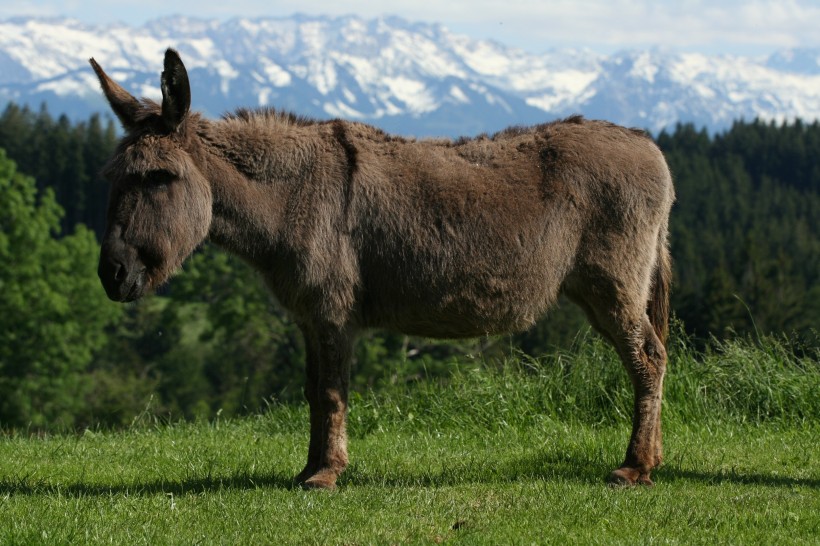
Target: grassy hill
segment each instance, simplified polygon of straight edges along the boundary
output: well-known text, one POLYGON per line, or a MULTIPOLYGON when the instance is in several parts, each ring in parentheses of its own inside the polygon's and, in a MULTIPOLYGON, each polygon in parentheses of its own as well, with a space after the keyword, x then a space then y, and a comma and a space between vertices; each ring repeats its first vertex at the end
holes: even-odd
POLYGON ((721 344, 697 358, 680 338, 673 339, 664 410, 666 462, 655 474, 656 488, 610 489, 603 479, 621 460, 629 432, 631 397, 628 381, 613 352, 592 338, 573 350, 537 360, 518 358, 496 365, 480 362, 455 369, 448 380, 422 380, 355 395, 350 414, 352 463, 335 492, 303 491, 290 483, 306 457, 307 409, 301 405, 274 405, 265 413, 251 418, 175 424, 152 414, 150 407, 125 431, 88 430, 83 433, 41 436, 9 432, 0 443, 0 543, 205 543, 258 544, 483 543, 817 543, 820 531, 820 371, 817 353, 798 358, 794 349, 770 340, 721 344))

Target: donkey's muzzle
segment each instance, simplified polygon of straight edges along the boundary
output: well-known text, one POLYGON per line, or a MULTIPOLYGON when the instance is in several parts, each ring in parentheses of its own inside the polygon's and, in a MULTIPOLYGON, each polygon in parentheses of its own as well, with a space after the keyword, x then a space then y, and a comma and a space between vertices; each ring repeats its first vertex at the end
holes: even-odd
POLYGON ((133 301, 141 297, 145 292, 146 278, 146 268, 139 258, 137 251, 125 244, 118 237, 119 229, 113 235, 105 238, 102 246, 98 268, 98 275, 109 298, 114 301, 123 302, 133 301))
POLYGON ((98 270, 99 277, 108 297, 113 301, 124 302, 134 301, 143 295, 145 286, 145 267, 129 267, 120 261, 101 255, 98 270))

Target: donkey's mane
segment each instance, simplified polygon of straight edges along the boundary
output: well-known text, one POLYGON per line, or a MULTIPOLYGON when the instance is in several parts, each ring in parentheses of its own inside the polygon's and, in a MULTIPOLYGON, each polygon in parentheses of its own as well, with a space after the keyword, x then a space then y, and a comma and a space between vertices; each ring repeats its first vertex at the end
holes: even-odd
POLYGON ((323 122, 307 116, 298 115, 291 112, 270 107, 264 107, 253 109, 244 107, 225 114, 221 117, 226 120, 235 120, 245 122, 251 122, 260 121, 268 123, 283 124, 297 126, 306 126, 315 125, 323 122))
MULTIPOLYGON (((530 126, 512 126, 491 134, 484 133, 471 137, 464 136, 453 139, 444 137, 429 137, 420 139, 391 134, 375 126, 360 122, 344 121, 343 123, 360 128, 360 136, 366 136, 372 140, 384 142, 420 142, 425 144, 448 147, 453 146, 457 147, 478 141, 500 141, 524 135, 543 132, 549 127, 565 124, 583 124, 588 122, 582 115, 573 115, 566 118, 530 126)), ((251 124, 257 123, 282 127, 306 127, 341 123, 339 119, 322 120, 271 107, 241 108, 223 115, 222 120, 251 124)), ((645 130, 634 128, 625 128, 605 121, 595 121, 594 123, 608 126, 617 130, 626 131, 649 138, 645 130)))
POLYGON ((224 121, 241 123, 251 125, 260 125, 272 127, 306 127, 344 124, 350 126, 359 127, 361 136, 367 135, 371 140, 411 142, 416 140, 415 138, 392 135, 375 126, 359 122, 336 119, 322 120, 271 107, 263 107, 259 108, 240 108, 221 117, 224 121))

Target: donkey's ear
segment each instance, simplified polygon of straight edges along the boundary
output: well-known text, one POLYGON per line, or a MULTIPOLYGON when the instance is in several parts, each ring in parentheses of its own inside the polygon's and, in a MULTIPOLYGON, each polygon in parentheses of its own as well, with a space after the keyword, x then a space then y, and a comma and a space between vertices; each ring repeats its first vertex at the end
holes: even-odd
POLYGON ((122 87, 111 79, 103 70, 93 57, 89 61, 98 78, 102 89, 114 113, 119 119, 126 130, 133 128, 135 126, 138 113, 142 107, 140 102, 122 87))
POLYGON ((189 111, 191 99, 190 88, 187 72, 177 52, 170 48, 165 52, 164 65, 164 70, 161 77, 161 87, 163 99, 162 104, 162 118, 168 130, 173 131, 177 129, 189 111))

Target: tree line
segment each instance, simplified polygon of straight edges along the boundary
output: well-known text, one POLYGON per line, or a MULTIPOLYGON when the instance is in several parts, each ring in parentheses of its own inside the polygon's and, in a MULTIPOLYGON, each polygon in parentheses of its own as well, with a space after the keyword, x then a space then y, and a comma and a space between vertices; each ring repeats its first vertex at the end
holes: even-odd
MULTIPOLYGON (((219 413, 231 415, 257 411, 272 399, 300 399, 304 351, 298 331, 247 265, 206 244, 160 293, 128 306, 109 302, 96 277, 97 246, 104 228, 108 186, 98 173, 118 142, 114 122, 96 115, 76 124, 63 115, 55 120, 44 106, 36 112, 10 103, 0 117, 0 381, 0 427, 73 428, 101 424, 121 427, 145 410, 174 418, 209 418, 219 413)), ((784 333, 799 347, 819 347, 816 328, 820 318, 820 124, 787 123, 740 122, 716 136, 684 124, 656 137, 673 171, 678 201, 673 211, 670 232, 676 279, 671 304, 682 328, 701 347, 711 339, 784 333)), ((445 375, 453 360, 505 355, 514 347, 535 356, 570 344, 587 326, 576 307, 565 302, 529 331, 515 336, 454 343, 435 343, 385 332, 371 332, 357 345, 352 384, 359 389, 378 383, 445 375)))
POLYGON ((689 124, 659 135, 658 142, 666 156, 675 180, 678 201, 671 218, 671 239, 675 268, 674 310, 689 332, 701 337, 711 335, 725 337, 736 333, 757 335, 780 331, 817 344, 817 328, 820 323, 820 150, 820 124, 797 122, 780 124, 758 121, 737 123, 724 133, 711 136, 704 130, 697 131, 689 124))

